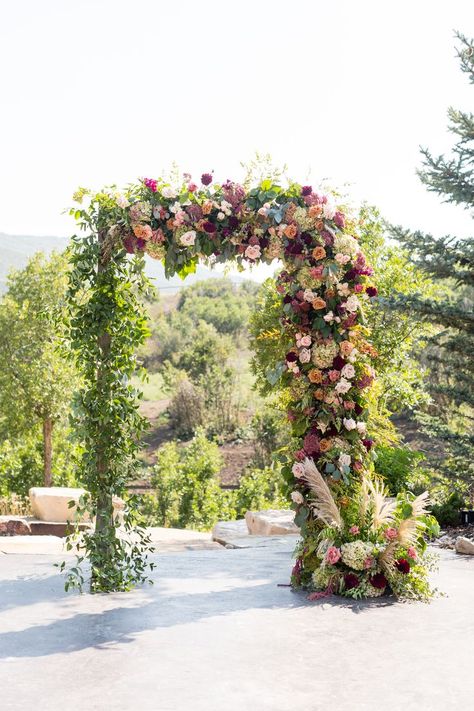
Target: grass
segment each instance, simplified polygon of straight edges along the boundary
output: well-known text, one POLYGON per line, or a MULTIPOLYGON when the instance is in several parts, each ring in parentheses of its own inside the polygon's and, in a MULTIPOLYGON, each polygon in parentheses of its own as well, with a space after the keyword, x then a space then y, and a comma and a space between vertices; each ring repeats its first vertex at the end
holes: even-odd
POLYGON ((160 373, 156 372, 157 373, 149 373, 147 378, 144 383, 140 378, 135 376, 132 380, 132 384, 143 391, 143 397, 144 401, 155 401, 167 399, 168 395, 163 390, 163 380, 160 373))

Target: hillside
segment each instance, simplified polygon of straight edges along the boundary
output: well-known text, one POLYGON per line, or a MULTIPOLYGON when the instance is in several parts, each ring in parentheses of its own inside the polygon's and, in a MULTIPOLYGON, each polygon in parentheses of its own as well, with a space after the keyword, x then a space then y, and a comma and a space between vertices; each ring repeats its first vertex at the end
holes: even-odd
MULTIPOLYGON (((60 251, 66 248, 68 241, 67 237, 9 235, 4 233, 0 233, 0 293, 5 292, 7 275, 12 268, 22 268, 34 253, 41 252, 48 254, 55 250, 60 251)), ((177 293, 184 285, 183 281, 177 276, 170 279, 165 278, 163 266, 158 262, 147 258, 147 274, 154 282, 157 289, 168 294, 177 293)), ((203 266, 198 266, 196 273, 188 276, 185 283, 187 287, 205 279, 222 277, 222 273, 203 266)), ((245 280, 236 274, 228 277, 235 283, 240 283, 245 280)))

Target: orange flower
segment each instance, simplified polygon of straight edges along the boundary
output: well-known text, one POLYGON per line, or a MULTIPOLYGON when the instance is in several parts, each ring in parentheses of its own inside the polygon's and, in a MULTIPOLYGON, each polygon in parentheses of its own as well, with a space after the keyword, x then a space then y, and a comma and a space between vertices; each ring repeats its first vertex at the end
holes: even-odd
POLYGON ((326 307, 326 302, 323 298, 317 297, 312 301, 312 305, 315 310, 317 310, 322 309, 326 307))
POLYGON ((314 397, 319 400, 324 400, 324 398, 325 394, 323 389, 321 388, 320 388, 313 392, 314 397))
POLYGON ((320 440, 320 451, 323 452, 327 452, 332 447, 332 443, 331 439, 324 438, 320 440))
POLYGON ((326 298, 330 299, 335 297, 336 293, 334 289, 327 289, 325 293, 326 298))
POLYGON ((208 215, 212 210, 213 204, 212 206, 212 201, 208 200, 206 200, 201 207, 202 207, 202 211, 204 215, 208 215))
POLYGON ((321 215, 322 211, 322 207, 319 205, 314 205, 310 207, 308 212, 309 216, 313 218, 318 217, 321 215))
POLYGON ((324 222, 321 220, 319 220, 315 225, 317 230, 320 231, 324 229, 324 222))
POLYGON ((173 230, 174 224, 174 220, 173 218, 169 218, 166 223, 168 228, 168 229, 173 230))
POLYGON ((322 258, 326 257, 326 252, 323 246, 318 246, 313 249, 312 255, 314 259, 319 260, 324 259, 322 258))
POLYGON ((315 369, 311 369, 308 374, 308 377, 311 383, 318 384, 322 382, 323 378, 323 374, 321 370, 315 369))
POLYGON ((152 229, 150 225, 139 224, 135 224, 133 227, 133 231, 136 237, 146 241, 152 237, 153 233, 152 229))
POLYGON ((340 352, 343 357, 345 357, 349 356, 352 351, 354 347, 354 345, 349 341, 342 341, 340 344, 340 352))
POLYGON ((292 224, 285 226, 284 232, 285 236, 289 239, 294 239, 297 233, 297 229, 296 225, 292 224))

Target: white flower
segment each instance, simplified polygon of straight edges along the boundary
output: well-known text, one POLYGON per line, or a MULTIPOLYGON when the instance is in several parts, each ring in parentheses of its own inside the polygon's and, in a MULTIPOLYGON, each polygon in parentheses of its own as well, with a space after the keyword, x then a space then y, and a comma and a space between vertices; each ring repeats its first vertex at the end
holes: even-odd
POLYGON ((350 290, 349 286, 347 282, 343 282, 345 283, 341 283, 337 284, 337 290, 339 295, 344 297, 350 295, 350 290))
POLYGON ((350 260, 350 256, 346 254, 346 255, 339 252, 335 256, 335 260, 338 264, 343 265, 347 264, 350 260))
POLYGON ((343 418, 343 423, 345 427, 348 431, 350 431, 356 428, 356 423, 354 419, 352 418, 343 418))
POLYGON ((350 567, 356 570, 363 570, 365 567, 365 561, 372 555, 374 546, 370 543, 361 540, 357 540, 352 542, 346 543, 341 546, 342 561, 350 567))
POLYGON ((327 201, 323 206, 323 214, 326 219, 332 219, 334 216, 337 210, 336 211, 336 206, 334 200, 331 195, 327 197, 327 201))
POLYGON ((349 381, 344 378, 341 378, 337 383, 335 387, 335 389, 338 394, 345 394, 351 389, 352 385, 349 381))
POLYGON ((220 207, 223 213, 224 212, 228 217, 232 212, 232 205, 228 202, 226 200, 222 200, 220 207))
POLYGON ((307 348, 311 346, 311 336, 307 335, 302 336, 301 334, 297 334, 297 346, 300 347, 307 348))
POLYGON ((118 192, 115 196, 115 199, 117 206, 123 209, 127 208, 130 204, 129 200, 122 194, 118 192))
POLYGON ((300 478, 301 477, 305 474, 305 469, 304 465, 300 462, 297 462, 293 464, 292 468, 292 472, 296 478, 300 478))
POLYGON ((181 210, 181 204, 177 201, 176 201, 171 205, 169 207, 169 211, 174 214, 181 210))
POLYGON ((293 502, 297 504, 301 504, 304 502, 304 498, 302 494, 298 491, 293 491, 291 494, 291 498, 293 502))
POLYGON ((356 312, 360 305, 359 299, 358 299, 356 295, 351 295, 343 305, 348 311, 352 312, 356 312))
POLYGON ((163 197, 167 198, 168 199, 173 199, 177 197, 177 191, 174 189, 170 187, 164 187, 161 192, 162 192, 163 197))
POLYGON ((336 254, 339 253, 349 255, 352 257, 356 256, 360 250, 359 244, 353 236, 349 235, 341 234, 337 234, 335 238, 333 247, 336 254))
POLYGON ((342 377, 349 379, 353 378, 355 375, 355 369, 353 365, 349 363, 342 368, 342 369, 341 373, 342 377))
POLYGON ((196 233, 194 230, 190 230, 181 235, 179 239, 181 244, 184 246, 189 246, 194 245, 196 237, 196 233))
POLYGON ((345 453, 341 453, 339 457, 339 464, 341 467, 346 466, 350 466, 351 461, 351 457, 350 455, 345 453))
POLYGON ((334 315, 332 311, 330 311, 322 318, 328 323, 332 323, 333 320, 334 322, 334 315))
POLYGON ((299 355, 299 359, 301 363, 309 363, 311 359, 311 352, 308 348, 304 348, 300 351, 299 355))
POLYGON ((225 219, 225 215, 224 212, 219 212, 217 216, 217 218, 220 222, 221 221, 225 219))
POLYGON ((316 294, 310 289, 305 289, 303 299, 304 297, 304 300, 310 303, 315 300, 316 296, 316 294))
POLYGON ((357 423, 357 429, 360 434, 363 435, 366 433, 366 423, 362 421, 358 422, 357 423))

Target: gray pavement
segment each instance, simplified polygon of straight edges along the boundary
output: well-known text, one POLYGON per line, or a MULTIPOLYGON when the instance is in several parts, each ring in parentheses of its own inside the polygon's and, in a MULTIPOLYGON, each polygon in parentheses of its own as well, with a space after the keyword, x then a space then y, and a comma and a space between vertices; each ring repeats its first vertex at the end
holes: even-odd
POLYGON ((44 555, 0 555, 0 709, 46 711, 130 711, 232 711, 240 709, 260 711, 377 710, 431 711, 474 708, 473 644, 474 640, 474 558, 443 551, 437 583, 447 595, 427 605, 398 603, 386 598, 360 604, 336 598, 314 603, 278 584, 287 582, 291 561, 288 542, 279 546, 239 550, 196 550, 156 555, 155 585, 124 594, 90 596, 63 593, 63 581, 52 564, 61 558, 44 555))

